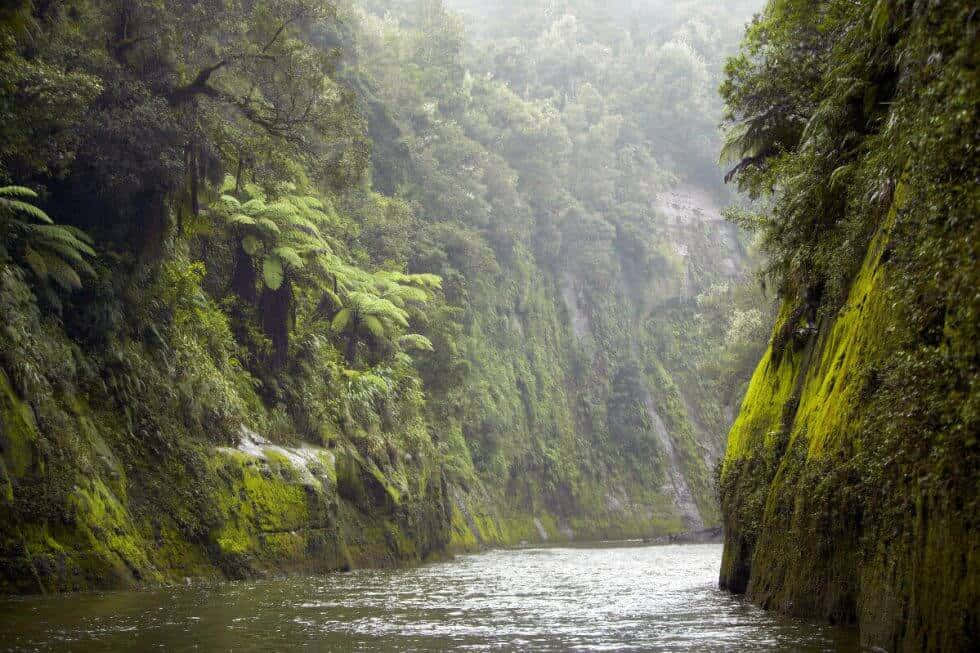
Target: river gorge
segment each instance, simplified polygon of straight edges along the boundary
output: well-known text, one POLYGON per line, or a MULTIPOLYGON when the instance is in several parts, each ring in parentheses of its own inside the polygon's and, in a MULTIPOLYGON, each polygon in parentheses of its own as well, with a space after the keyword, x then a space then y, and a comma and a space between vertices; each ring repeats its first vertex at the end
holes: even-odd
POLYGON ((0 632, 6 633, 0 650, 11 651, 187 650, 233 651, 318 650, 349 651, 587 650, 702 651, 846 651, 856 647, 856 633, 771 614, 716 587, 722 547, 718 544, 647 546, 637 543, 600 543, 566 548, 500 549, 411 568, 391 570, 363 569, 344 574, 163 588, 145 591, 115 592, 9 599, 0 603, 0 632))

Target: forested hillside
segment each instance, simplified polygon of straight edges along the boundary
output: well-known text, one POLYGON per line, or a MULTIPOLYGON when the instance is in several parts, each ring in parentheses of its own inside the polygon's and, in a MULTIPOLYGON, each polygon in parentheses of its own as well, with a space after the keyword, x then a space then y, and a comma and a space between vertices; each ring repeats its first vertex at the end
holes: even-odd
POLYGON ((740 54, 728 62, 723 93, 728 105, 730 178, 761 200, 766 210, 743 221, 760 232, 768 262, 767 277, 783 302, 771 342, 754 376, 730 436, 720 483, 726 538, 721 584, 776 610, 860 625, 862 645, 888 651, 962 651, 975 649, 980 636, 980 586, 978 400, 980 189, 977 9, 975 2, 804 1, 773 1, 748 32, 740 54))
POLYGON ((115 1, 5 2, 0 10, 0 313, 0 589, 33 592, 158 582, 186 576, 238 577, 292 569, 326 570, 416 560, 452 549, 539 539, 658 535, 718 523, 710 472, 771 318, 766 301, 749 279, 750 241, 720 214, 730 199, 715 165, 721 105, 713 93, 752 3, 707 10, 691 3, 651 3, 658 11, 610 14, 593 2, 499 4, 486 16, 461 3, 457 16, 436 0, 388 3, 308 0, 115 1))

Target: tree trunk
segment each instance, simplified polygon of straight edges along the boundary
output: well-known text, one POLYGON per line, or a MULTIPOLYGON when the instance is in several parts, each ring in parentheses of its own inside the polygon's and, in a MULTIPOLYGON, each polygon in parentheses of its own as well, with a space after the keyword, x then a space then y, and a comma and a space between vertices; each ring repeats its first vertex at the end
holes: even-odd
POLYGON ((198 217, 200 212, 199 197, 200 166, 198 148, 196 143, 191 145, 190 164, 190 172, 191 176, 190 180, 191 186, 191 208, 194 218, 198 217))
POLYGON ((254 304, 256 300, 256 287, 257 274, 253 260, 244 249, 240 239, 239 239, 236 246, 235 263, 235 268, 231 283, 232 291, 239 297, 250 304, 254 304))
POLYGON ((148 191, 140 195, 138 203, 146 208, 142 215, 142 220, 133 222, 131 228, 139 233, 133 234, 133 242, 139 242, 140 259, 144 261, 155 261, 161 256, 162 244, 167 232, 169 224, 169 214, 164 194, 156 191, 148 191))
POLYGON ((357 346, 357 338, 354 331, 348 331, 345 356, 348 366, 353 366, 356 358, 357 346))
POLYGON ((244 161, 243 157, 241 153, 239 153, 237 170, 235 180, 236 178, 235 194, 236 198, 241 198, 241 189, 242 177, 244 170, 244 161))
POLYGON ((263 330, 273 343, 273 357, 271 363, 273 370, 279 370, 284 367, 288 356, 289 335, 291 324, 293 296, 291 283, 286 278, 278 290, 265 289, 260 300, 260 308, 263 330))

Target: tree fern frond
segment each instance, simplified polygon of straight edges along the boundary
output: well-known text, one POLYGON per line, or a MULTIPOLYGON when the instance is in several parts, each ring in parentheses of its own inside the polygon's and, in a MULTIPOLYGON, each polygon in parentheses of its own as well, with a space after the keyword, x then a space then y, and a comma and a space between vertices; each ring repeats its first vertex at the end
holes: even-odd
POLYGON ((262 245, 259 239, 252 235, 248 235, 243 238, 241 242, 243 250, 250 256, 256 256, 260 250, 262 245))
POLYGON ((242 205, 240 201, 233 196, 226 194, 222 194, 219 199, 222 204, 234 210, 239 210, 242 205))
POLYGON ((263 199, 255 198, 249 200, 241 205, 242 212, 250 216, 256 216, 266 210, 266 205, 263 199))
POLYGON ((331 329, 335 332, 339 333, 345 331, 351 322, 352 312, 350 308, 343 308, 336 314, 331 322, 331 329))
POLYGON ((228 223, 237 226, 256 226, 256 221, 254 218, 242 213, 238 213, 233 215, 228 219, 228 223))
POLYGON ((12 185, 8 186, 0 187, 0 197, 9 198, 32 199, 36 199, 39 197, 37 193, 31 189, 23 186, 12 185))
POLYGON ((254 183, 250 182, 244 185, 243 190, 248 197, 259 201, 264 205, 266 200, 266 194, 262 187, 254 183))
POLYGON ((304 263, 303 259, 296 250, 290 247, 277 247, 271 252, 276 256, 280 258, 284 263, 297 268, 302 267, 304 263))
POLYGON ((0 211, 8 212, 15 215, 24 215, 29 216, 47 225, 52 225, 53 221, 43 210, 32 204, 16 199, 4 198, 0 197, 0 211))
POLYGON ((267 205, 263 212, 263 216, 280 222, 286 222, 292 217, 297 215, 297 208, 289 202, 284 200, 280 200, 271 204, 267 205))
POLYGON ((324 204, 322 200, 315 196, 304 196, 299 199, 307 208, 321 210, 324 208, 324 204))
POLYGON ((846 180, 850 175, 854 168, 854 164, 848 164, 839 167, 834 170, 830 176, 829 183, 830 189, 837 189, 842 183, 846 183, 846 180))
POLYGON ((32 248, 28 247, 24 254, 24 261, 32 272, 39 278, 43 280, 48 277, 48 271, 45 259, 41 254, 32 248))
POLYGON ((379 318, 373 315, 367 315, 363 317, 362 322, 365 328, 377 339, 383 339, 385 336, 385 330, 384 326, 379 318))
POLYGON ((34 239, 32 245, 35 249, 50 251, 71 262, 77 265, 81 265, 85 264, 85 256, 89 254, 75 245, 74 243, 53 239, 34 239))
POLYGON ((269 255, 263 261, 263 278, 266 286, 270 289, 275 291, 281 288, 284 278, 284 272, 282 259, 277 256, 269 255))
POLYGON ((398 340, 398 345, 402 350, 434 351, 434 347, 430 340, 420 334, 409 334, 401 336, 398 340))
POLYGON ((412 301, 424 303, 429 300, 430 296, 426 291, 418 287, 398 285, 394 285, 385 291, 382 296, 391 299, 396 297, 403 302, 408 301, 412 301))
POLYGON ((746 144, 745 140, 748 132, 748 125, 743 122, 735 125, 726 131, 724 138, 724 142, 720 151, 719 160, 720 163, 728 163, 736 161, 742 158, 746 153, 746 144))
POLYGON ((288 223, 298 229, 302 230, 312 236, 320 237, 320 231, 316 224, 315 224, 309 219, 297 214, 294 214, 288 217, 288 223))
POLYGON ((82 282, 75 268, 70 265, 60 258, 50 256, 45 258, 49 276, 55 280, 60 286, 66 290, 74 290, 82 287, 82 282))
POLYGON ((872 34, 879 39, 883 38, 886 32, 891 19, 891 5, 890 0, 879 0, 873 9, 870 17, 872 34))
POLYGON ((343 303, 340 297, 329 288, 322 288, 321 291, 323 293, 314 313, 318 316, 324 317, 328 315, 331 309, 339 309, 343 308, 343 303))
MULTIPOLYGON (((71 233, 80 241, 94 247, 94 239, 85 231, 77 227, 70 225, 59 225, 71 233)), ((95 256, 94 249, 92 255, 95 256)))
POLYGON ((256 219, 255 224, 269 235, 279 235, 281 231, 280 227, 275 222, 268 218, 264 217, 256 219))
POLYGON ((59 225, 33 225, 27 230, 35 236, 35 243, 40 246, 50 242, 61 242, 71 247, 81 253, 90 256, 96 256, 94 249, 88 243, 81 240, 71 230, 59 225))

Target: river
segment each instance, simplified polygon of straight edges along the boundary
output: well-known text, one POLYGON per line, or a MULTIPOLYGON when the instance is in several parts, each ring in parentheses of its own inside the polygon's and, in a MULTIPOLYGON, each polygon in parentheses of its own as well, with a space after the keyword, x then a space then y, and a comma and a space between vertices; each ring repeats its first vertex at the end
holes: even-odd
POLYGON ((854 632, 771 615, 716 588, 721 545, 634 546, 609 544, 589 547, 502 550, 462 556, 450 561, 397 570, 358 570, 351 573, 129 592, 110 592, 0 600, 0 651, 274 651, 297 650, 332 651, 632 650, 655 651, 847 651, 857 649, 854 632))

